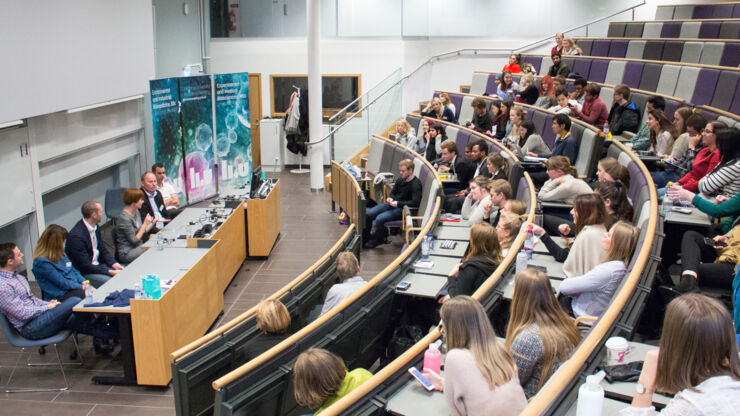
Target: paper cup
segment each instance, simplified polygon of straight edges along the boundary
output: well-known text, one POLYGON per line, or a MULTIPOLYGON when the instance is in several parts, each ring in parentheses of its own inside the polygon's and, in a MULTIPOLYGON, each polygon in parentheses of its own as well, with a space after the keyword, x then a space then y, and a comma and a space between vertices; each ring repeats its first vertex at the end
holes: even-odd
POLYGON ((622 337, 612 337, 607 340, 605 345, 607 349, 606 356, 606 365, 615 365, 624 364, 627 362, 626 357, 628 353, 629 349, 629 345, 626 339, 622 337))

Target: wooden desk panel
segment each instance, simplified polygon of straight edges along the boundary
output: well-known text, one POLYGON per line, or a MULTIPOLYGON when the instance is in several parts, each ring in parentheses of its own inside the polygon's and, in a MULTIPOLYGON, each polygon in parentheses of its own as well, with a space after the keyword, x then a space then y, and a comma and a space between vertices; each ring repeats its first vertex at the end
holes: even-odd
MULTIPOLYGON (((239 204, 219 228, 213 234, 208 240, 218 240, 222 242, 216 246, 219 269, 218 284, 222 292, 225 290, 243 263, 247 255, 246 250, 245 221, 246 221, 245 208, 244 204, 239 204)), ((196 248, 199 239, 188 239, 187 244, 188 248, 196 248)))
POLYGON ((278 180, 268 195, 266 199, 250 199, 247 203, 247 218, 248 228, 249 256, 268 256, 276 240, 281 228, 280 180, 278 180))

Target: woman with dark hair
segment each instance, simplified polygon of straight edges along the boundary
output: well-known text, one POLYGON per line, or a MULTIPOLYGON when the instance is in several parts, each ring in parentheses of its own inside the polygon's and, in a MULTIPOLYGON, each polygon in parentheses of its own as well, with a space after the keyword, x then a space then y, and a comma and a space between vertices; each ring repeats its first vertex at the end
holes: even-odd
POLYGON ((500 108, 499 121, 496 132, 495 137, 498 140, 503 140, 503 138, 509 135, 513 124, 510 119, 511 110, 514 104, 513 100, 508 99, 501 102, 500 108))
POLYGON ((467 255, 455 267, 448 275, 448 289, 449 297, 440 299, 441 304, 451 297, 462 295, 472 295, 495 270, 502 260, 501 249, 495 228, 486 222, 480 222, 473 225, 470 230, 470 244, 467 255))
POLYGON ((721 160, 709 173, 699 180, 698 187, 698 191, 708 196, 721 195, 727 198, 733 198, 740 190, 740 131, 736 128, 727 128, 714 131, 717 146, 721 160))
POLYGON ((85 278, 72 266, 71 262, 64 252, 64 245, 69 232, 64 228, 56 224, 51 224, 44 231, 40 237, 34 250, 32 271, 42 291, 43 300, 55 299, 62 301, 73 296, 84 298, 87 284, 85 278))
POLYGON ((627 195, 627 188, 620 182, 598 182, 594 190, 604 201, 607 211, 611 218, 613 223, 621 220, 631 222, 633 217, 634 211, 632 206, 628 200, 627 195))
POLYGON ((717 139, 714 132, 726 126, 722 121, 713 121, 708 123, 701 133, 701 142, 703 147, 696 155, 691 166, 691 170, 681 177, 677 182, 684 188, 690 191, 694 192, 698 191, 698 184, 700 179, 713 170, 716 165, 720 162, 721 156, 717 147, 717 139))
POLYGON ((662 110, 655 109, 649 111, 648 114, 647 124, 650 131, 650 140, 651 146, 649 150, 655 152, 659 157, 664 158, 671 153, 674 140, 677 136, 675 128, 667 118, 665 114, 662 110))
POLYGON ((523 158, 530 152, 537 154, 545 154, 550 152, 549 148, 545 143, 541 136, 535 132, 535 128, 534 123, 528 120, 523 120, 514 136, 517 140, 510 142, 510 149, 517 154, 518 158, 523 158))
POLYGON ((684 157, 689 147, 689 135, 687 131, 687 127, 686 122, 693 113, 693 108, 686 106, 684 106, 677 109, 674 113, 674 119, 673 124, 676 130, 678 136, 674 142, 673 148, 671 154, 671 158, 674 162, 684 157))
POLYGON ((509 71, 511 73, 519 73, 521 72, 521 68, 519 64, 519 63, 521 59, 521 55, 512 53, 510 56, 509 62, 505 65, 504 66, 501 72, 509 71))
POLYGON ((439 123, 435 123, 430 127, 431 135, 430 133, 431 139, 426 148, 426 159, 432 163, 439 158, 442 152, 442 144, 449 139, 446 134, 446 130, 445 125, 439 123))
POLYGON ((512 74, 510 71, 503 71, 500 77, 500 80, 497 87, 496 95, 503 100, 513 100, 518 92, 519 87, 518 83, 514 82, 512 74))
POLYGON ((597 165, 597 177, 600 182, 621 182, 625 187, 629 188, 630 182, 629 172, 627 168, 623 166, 614 158, 610 157, 607 157, 600 160, 597 165))
POLYGON ((683 234, 681 242, 681 266, 683 270, 679 285, 679 289, 683 292, 699 291, 699 285, 727 289, 731 289, 734 274, 740 264, 740 225, 737 225, 724 235, 718 235, 708 241, 705 235, 695 231, 687 231, 683 234))
POLYGON ((490 109, 492 120, 492 127, 491 136, 495 136, 499 126, 501 125, 505 126, 505 122, 501 110, 501 102, 496 95, 491 102, 490 109), (504 124, 500 123, 504 120, 504 124))
POLYGON ((116 232, 115 236, 116 244, 116 257, 119 262, 128 264, 133 261, 144 252, 145 248, 142 246, 146 240, 149 232, 154 226, 154 221, 149 214, 142 221, 140 217, 139 210, 143 204, 144 200, 144 192, 137 188, 128 188, 123 193, 122 200, 125 205, 116 222, 116 232))
POLYGON ((552 375, 561 363, 567 360, 568 356, 580 341, 581 337, 574 321, 563 311, 555 297, 549 279, 545 273, 535 269, 525 269, 516 275, 514 281, 514 290, 510 310, 510 317, 506 334, 506 348, 511 351, 517 365, 519 380, 528 398, 534 396, 552 375))
POLYGON ((543 228, 533 224, 532 229, 535 235, 539 236, 551 255, 559 262, 564 262, 563 269, 566 276, 578 276, 584 274, 599 264, 599 260, 603 257, 604 251, 600 244, 604 234, 611 224, 611 220, 607 212, 606 207, 601 197, 594 193, 587 193, 575 198, 571 212, 575 226, 575 238, 571 246, 567 248, 563 248, 553 241, 543 228))
POLYGON ((740 361, 736 336, 730 315, 720 301, 698 294, 688 294, 675 299, 667 306, 659 349, 647 352, 630 408, 623 409, 619 414, 627 416, 653 414, 652 400, 654 392, 658 391, 676 395, 662 411, 662 415, 698 415, 735 416, 740 406, 740 361))

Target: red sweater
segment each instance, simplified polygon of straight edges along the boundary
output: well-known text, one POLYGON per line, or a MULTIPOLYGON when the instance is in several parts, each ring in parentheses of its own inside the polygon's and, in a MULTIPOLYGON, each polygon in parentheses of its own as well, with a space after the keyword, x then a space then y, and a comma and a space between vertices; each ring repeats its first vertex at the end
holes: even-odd
POLYGON ((508 70, 513 74, 517 73, 521 73, 521 68, 519 64, 507 64, 503 67, 502 72, 508 70))
POLYGON ((584 101, 581 111, 577 112, 576 116, 586 122, 595 126, 600 129, 603 129, 604 123, 608 122, 609 112, 603 100, 598 97, 591 101, 584 101))
POLYGON ((713 169, 720 161, 720 156, 717 148, 710 152, 708 147, 700 150, 694 160, 691 171, 690 171, 678 181, 682 186, 683 188, 693 192, 698 192, 698 181, 713 169))

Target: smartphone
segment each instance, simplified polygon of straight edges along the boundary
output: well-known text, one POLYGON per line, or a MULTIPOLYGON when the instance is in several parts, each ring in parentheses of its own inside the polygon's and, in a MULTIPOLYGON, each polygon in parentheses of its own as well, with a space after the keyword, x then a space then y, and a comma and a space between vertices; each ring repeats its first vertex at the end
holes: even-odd
POLYGON ((684 214, 691 214, 692 212, 692 208, 674 206, 672 209, 672 211, 684 214))
POLYGON ((402 281, 397 284, 396 289, 400 291, 405 291, 409 288, 411 283, 407 281, 402 281))
POLYGON ((724 242, 718 241, 716 241, 711 238, 704 238, 704 241, 706 245, 713 247, 715 246, 720 247, 725 247, 728 245, 724 242))
POLYGON ((408 372, 418 381, 429 391, 430 391, 434 390, 434 386, 429 380, 425 378, 421 372, 415 367, 408 368, 408 372))

